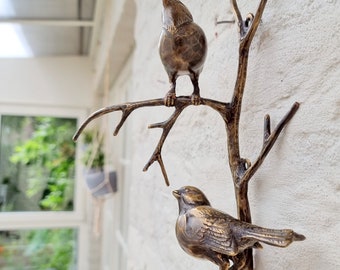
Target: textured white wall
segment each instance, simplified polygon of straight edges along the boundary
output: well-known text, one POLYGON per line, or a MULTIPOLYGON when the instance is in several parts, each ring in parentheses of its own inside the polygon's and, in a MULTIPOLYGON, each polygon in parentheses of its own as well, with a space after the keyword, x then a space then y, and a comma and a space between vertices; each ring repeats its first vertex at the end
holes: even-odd
MULTIPOLYGON (((339 239, 340 223, 339 208, 340 97, 338 89, 340 75, 339 62, 339 1, 304 0, 298 1, 268 1, 260 26, 251 47, 247 82, 240 125, 241 155, 254 161, 260 151, 262 140, 263 115, 270 113, 273 125, 277 124, 295 101, 299 101, 302 106, 283 132, 262 166, 252 179, 249 191, 253 220, 255 224, 272 228, 291 228, 307 237, 307 241, 294 243, 285 250, 265 245, 264 249, 256 252, 256 269, 297 269, 301 270, 322 269, 336 270, 340 268, 339 239)), ((214 207, 235 215, 234 193, 228 165, 224 124, 217 113, 208 108, 200 106, 186 108, 169 135, 163 149, 163 157, 172 186, 166 188, 157 162, 144 174, 142 169, 152 153, 162 131, 157 129, 147 130, 148 124, 166 120, 173 109, 162 107, 142 109, 130 115, 127 132, 130 136, 128 147, 130 193, 128 219, 128 270, 218 269, 213 264, 190 257, 178 246, 174 231, 174 226, 178 211, 176 201, 171 194, 172 190, 185 185, 194 185, 204 190, 214 207)), ((229 102, 235 80, 237 63, 238 39, 236 26, 228 24, 215 25, 215 20, 232 19, 229 1, 183 1, 192 12, 195 20, 205 30, 209 45, 209 52, 200 82, 202 96, 229 102)), ((133 66, 133 85, 127 95, 128 101, 163 97, 168 89, 167 76, 159 59, 157 46, 161 25, 160 21, 161 1, 137 1, 137 13, 135 33, 136 45, 133 66)), ((178 95, 190 94, 193 89, 187 77, 178 79, 178 95)), ((256 9, 258 1, 239 1, 241 10, 244 15, 256 9)))

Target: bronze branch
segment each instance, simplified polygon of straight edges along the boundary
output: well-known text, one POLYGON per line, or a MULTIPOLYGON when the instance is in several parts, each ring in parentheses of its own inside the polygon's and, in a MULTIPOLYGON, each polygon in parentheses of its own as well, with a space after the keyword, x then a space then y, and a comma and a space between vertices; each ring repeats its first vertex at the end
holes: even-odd
MULTIPOLYGON (((200 97, 198 105, 204 105, 210 107, 219 113, 225 122, 227 138, 227 146, 229 161, 229 166, 232 174, 237 204, 238 219, 245 222, 251 223, 251 213, 248 198, 248 184, 251 178, 261 165, 283 129, 295 114, 299 107, 299 103, 295 102, 289 111, 283 118, 275 128, 271 132, 270 116, 266 115, 264 119, 264 123, 263 146, 256 160, 252 164, 248 159, 241 157, 239 143, 239 125, 242 102, 246 82, 249 50, 251 43, 259 25, 267 0, 261 0, 255 15, 249 14, 243 19, 236 0, 231 0, 231 4, 239 31, 239 59, 237 77, 231 101, 227 103, 200 97)), ((149 128, 162 128, 163 131, 159 141, 151 157, 143 169, 144 172, 156 161, 159 163, 166 185, 170 184, 162 158, 162 147, 171 129, 178 118, 185 108, 193 104, 191 96, 180 96, 175 99, 173 104, 174 112, 166 121, 150 125, 149 128)), ((116 111, 122 111, 121 119, 114 132, 116 136, 120 129, 130 114, 135 110, 144 107, 165 106, 167 102, 163 98, 149 100, 132 102, 106 107, 98 110, 92 114, 83 122, 73 138, 75 142, 90 121, 109 113, 116 111)), ((248 248, 235 256, 230 258, 233 262, 233 266, 230 269, 228 265, 219 269, 223 270, 229 269, 240 270, 253 270, 253 258, 252 249, 248 248)))
MULTIPOLYGON (((180 96, 175 99, 174 104, 175 110, 168 120, 163 122, 149 125, 149 128, 162 128, 163 130, 162 134, 153 154, 143 169, 143 171, 147 171, 150 166, 156 161, 159 162, 166 185, 169 186, 169 181, 163 161, 161 151, 164 143, 172 127, 181 113, 187 106, 192 105, 191 96, 180 96)), ((112 112, 117 111, 122 111, 121 119, 112 135, 116 136, 127 118, 133 111, 139 108, 145 107, 164 106, 164 98, 159 98, 157 99, 125 103, 123 104, 110 106, 99 109, 90 115, 81 125, 72 138, 75 142, 88 124, 95 119, 112 112)), ((200 97, 200 105, 205 105, 210 107, 220 113, 220 114, 226 122, 229 114, 230 107, 229 104, 214 100, 200 97)))

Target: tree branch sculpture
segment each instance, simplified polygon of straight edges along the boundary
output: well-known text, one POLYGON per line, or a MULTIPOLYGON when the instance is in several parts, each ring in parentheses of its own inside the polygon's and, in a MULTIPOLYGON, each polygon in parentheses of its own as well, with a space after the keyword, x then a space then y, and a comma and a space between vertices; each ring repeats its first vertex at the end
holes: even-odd
MULTIPOLYGON (((249 14, 243 19, 236 0, 231 0, 231 4, 239 31, 239 59, 237 75, 234 90, 231 101, 226 103, 201 97, 198 104, 208 106, 218 112, 224 120, 226 128, 228 157, 229 157, 229 165, 232 175, 236 197, 238 218, 242 221, 251 223, 251 213, 248 198, 248 183, 252 177, 261 165, 283 129, 295 114, 299 107, 299 103, 294 103, 290 110, 272 132, 270 125, 270 116, 266 115, 264 119, 264 125, 263 146, 256 160, 252 164, 248 159, 241 157, 239 143, 239 125, 243 96, 246 82, 249 51, 251 43, 259 25, 267 0, 261 0, 255 15, 249 14)), ((165 141, 174 124, 184 109, 192 104, 191 96, 179 96, 174 101, 174 112, 166 121, 150 125, 149 128, 162 128, 163 131, 159 141, 151 157, 143 169, 145 172, 156 161, 159 163, 166 185, 170 184, 162 158, 162 148, 165 141)), ((122 111, 121 119, 114 132, 116 136, 120 129, 130 114, 135 110, 144 107, 165 106, 165 100, 161 98, 149 100, 132 102, 106 107, 99 110, 90 115, 82 124, 74 136, 75 141, 90 122, 97 118, 109 113, 116 111, 122 111)), ((253 270, 253 260, 252 249, 247 249, 233 258, 229 259, 233 261, 233 266, 229 269, 240 270, 253 270)))
MULTIPOLYGON (((170 131, 178 117, 187 106, 192 105, 191 96, 181 96, 176 98, 174 106, 176 111, 169 117, 169 119, 163 122, 149 125, 149 128, 162 128, 163 130, 162 134, 153 154, 143 169, 143 171, 147 171, 150 166, 156 161, 159 162, 166 185, 169 186, 169 182, 166 170, 162 159, 162 155, 161 151, 164 143, 170 131)), ((112 112, 117 111, 122 111, 121 119, 116 128, 113 134, 115 136, 118 134, 120 129, 129 115, 135 110, 144 107, 164 106, 164 98, 159 98, 157 99, 125 103, 123 104, 110 106, 98 110, 91 114, 81 125, 73 137, 75 142, 88 124, 95 119, 112 112)), ((204 98, 200 98, 200 105, 205 105, 210 107, 219 112, 225 121, 228 114, 229 107, 228 104, 214 100, 204 98)))

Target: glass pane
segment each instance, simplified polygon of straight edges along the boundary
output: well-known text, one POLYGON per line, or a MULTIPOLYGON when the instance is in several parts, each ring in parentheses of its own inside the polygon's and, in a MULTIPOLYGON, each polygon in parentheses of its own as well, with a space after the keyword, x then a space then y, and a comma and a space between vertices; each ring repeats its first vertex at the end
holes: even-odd
POLYGON ((5 270, 71 270, 76 269, 77 234, 77 230, 73 229, 42 229, 38 230, 3 231, 0 231, 0 269, 5 270))
POLYGON ((75 145, 72 140, 72 136, 76 129, 76 119, 72 119, 48 117, 16 116, 8 115, 1 116, 0 145, 0 211, 70 211, 73 209, 75 163, 75 145))

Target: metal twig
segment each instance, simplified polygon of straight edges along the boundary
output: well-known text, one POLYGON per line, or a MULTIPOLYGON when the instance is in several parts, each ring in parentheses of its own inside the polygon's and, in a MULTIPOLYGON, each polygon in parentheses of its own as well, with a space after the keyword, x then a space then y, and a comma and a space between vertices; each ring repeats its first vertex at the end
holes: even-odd
MULTIPOLYGON (((143 169, 143 171, 147 171, 150 166, 156 161, 157 161, 160 166, 166 185, 169 186, 169 181, 165 167, 162 158, 161 151, 164 143, 171 129, 175 123, 178 117, 187 106, 192 105, 191 96, 181 96, 176 98, 174 106, 175 110, 168 120, 164 122, 150 125, 149 128, 162 128, 163 131, 159 141, 151 157, 143 169)), ((122 112, 121 120, 116 127, 113 135, 116 136, 128 117, 134 110, 145 107, 164 106, 164 98, 155 99, 126 103, 102 108, 92 113, 80 126, 73 137, 73 140, 76 141, 89 123, 94 120, 106 114, 118 111, 122 112)), ((200 97, 200 105, 208 106, 217 111, 226 122, 228 117, 230 109, 230 104, 214 100, 200 97)))

